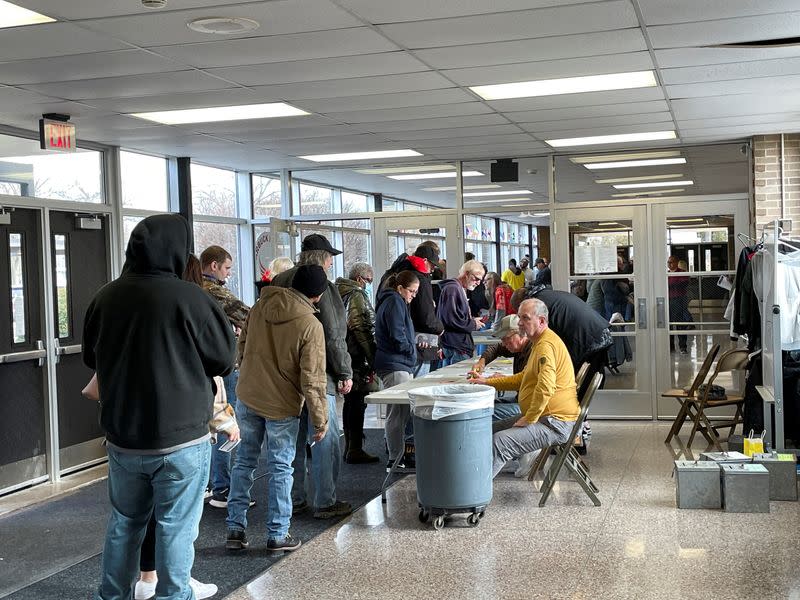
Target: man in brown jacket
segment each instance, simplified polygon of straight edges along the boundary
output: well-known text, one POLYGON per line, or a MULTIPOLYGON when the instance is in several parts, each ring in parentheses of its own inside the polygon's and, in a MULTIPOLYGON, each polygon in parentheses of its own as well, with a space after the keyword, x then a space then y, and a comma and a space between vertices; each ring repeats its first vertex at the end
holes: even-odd
POLYGON ((315 265, 300 266, 290 288, 268 286, 262 289, 259 300, 251 310, 238 341, 240 377, 236 392, 239 402, 237 413, 242 439, 231 474, 231 485, 228 506, 226 549, 242 550, 249 545, 245 533, 247 523, 246 517, 254 475, 262 445, 266 437, 267 451, 268 500, 267 507, 267 549, 271 551, 288 551, 297 549, 301 543, 289 534, 292 505, 293 463, 301 413, 305 401, 314 429, 313 442, 323 440, 328 428, 328 409, 326 397, 326 357, 323 327, 317 318, 315 306, 327 287, 327 277, 322 267, 315 265))

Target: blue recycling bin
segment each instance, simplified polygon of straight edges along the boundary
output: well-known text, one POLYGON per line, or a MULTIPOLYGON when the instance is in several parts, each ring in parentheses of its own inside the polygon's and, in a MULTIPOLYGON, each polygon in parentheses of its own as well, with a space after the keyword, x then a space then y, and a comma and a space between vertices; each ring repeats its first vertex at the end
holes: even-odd
POLYGON ((492 498, 492 418, 495 390, 489 386, 464 384, 435 386, 410 390, 415 437, 417 491, 420 508, 420 520, 426 522, 433 516, 433 526, 438 530, 444 525, 445 515, 468 513, 468 524, 474 526, 478 524, 492 498))

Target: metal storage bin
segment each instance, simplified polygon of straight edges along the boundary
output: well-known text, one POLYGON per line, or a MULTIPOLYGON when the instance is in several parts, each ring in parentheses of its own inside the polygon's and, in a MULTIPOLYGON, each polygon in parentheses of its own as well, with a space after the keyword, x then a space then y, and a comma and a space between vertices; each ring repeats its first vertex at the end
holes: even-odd
POLYGON ((794 454, 762 453, 753 454, 753 463, 763 465, 769 472, 769 500, 778 500, 795 501, 798 499, 797 484, 796 461, 794 454))
POLYGON ((686 461, 676 460, 675 465, 676 487, 676 501, 678 509, 720 509, 722 504, 721 498, 720 467, 716 463, 709 461, 686 461))
POLYGON ((468 513, 468 524, 476 527, 492 497, 492 416, 495 391, 492 387, 466 384, 426 387, 408 391, 412 406, 416 451, 416 478, 421 522, 427 522, 433 515, 433 525, 436 530, 443 528, 446 515, 468 513))
POLYGON ((705 452, 701 453, 700 458, 701 461, 712 461, 721 464, 734 464, 751 463, 752 459, 743 453, 734 451, 725 451, 721 452, 705 452))
POLYGON ((725 512, 750 513, 769 513, 769 472, 762 464, 722 464, 723 495, 724 499, 723 506, 725 512))

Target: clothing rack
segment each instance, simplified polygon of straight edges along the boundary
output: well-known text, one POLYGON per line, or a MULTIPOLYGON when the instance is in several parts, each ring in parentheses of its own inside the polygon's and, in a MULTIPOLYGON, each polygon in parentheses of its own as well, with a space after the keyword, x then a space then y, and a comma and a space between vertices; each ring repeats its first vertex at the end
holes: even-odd
POLYGON ((761 299, 763 385, 756 387, 764 402, 764 420, 766 432, 766 441, 772 444, 772 448, 780 452, 785 451, 785 414, 783 380, 781 317, 781 311, 787 309, 779 304, 777 291, 784 283, 780 276, 779 264, 793 265, 800 269, 800 259, 796 256, 788 256, 781 251, 781 247, 787 247, 800 251, 796 241, 783 236, 784 229, 791 229, 791 221, 777 220, 764 227, 764 246, 759 252, 763 254, 762 294, 761 299), (774 407, 774 441, 772 437, 772 407, 774 407))

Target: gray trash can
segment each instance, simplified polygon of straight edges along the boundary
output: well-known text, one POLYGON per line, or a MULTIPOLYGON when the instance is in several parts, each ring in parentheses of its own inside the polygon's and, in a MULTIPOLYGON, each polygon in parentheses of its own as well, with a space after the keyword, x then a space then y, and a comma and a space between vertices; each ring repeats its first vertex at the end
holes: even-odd
POLYGON ((421 521, 426 522, 433 516, 433 527, 438 530, 444 525, 445 515, 468 513, 468 524, 476 527, 492 497, 492 417, 495 389, 482 385, 458 384, 425 387, 409 390, 413 419, 416 450, 416 479, 421 521))

